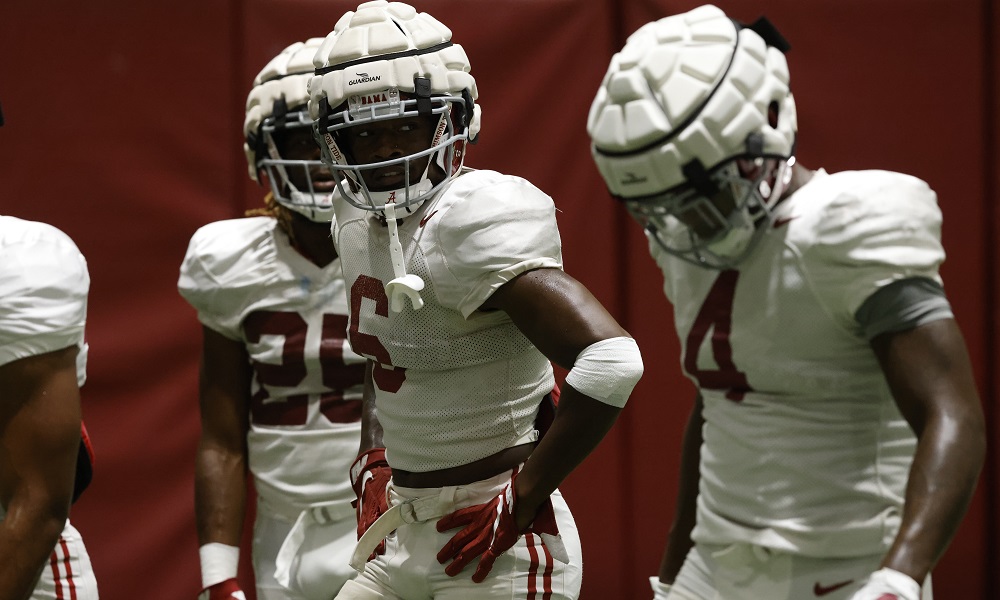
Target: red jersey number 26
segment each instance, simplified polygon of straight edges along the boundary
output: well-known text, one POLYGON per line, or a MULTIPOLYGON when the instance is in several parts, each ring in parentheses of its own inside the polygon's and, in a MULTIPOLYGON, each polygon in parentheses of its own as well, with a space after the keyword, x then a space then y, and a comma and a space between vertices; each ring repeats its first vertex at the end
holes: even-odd
MULTIPOLYGON (((302 394, 288 396, 273 402, 268 388, 282 387, 293 388, 300 385, 307 376, 305 353, 308 324, 298 312, 260 310, 253 312, 243 321, 247 343, 256 344, 266 335, 281 336, 280 363, 273 364, 251 359, 260 387, 251 398, 250 407, 252 421, 259 425, 305 425, 308 417, 309 395, 302 394)), ((343 355, 343 337, 347 324, 347 317, 340 314, 323 314, 322 335, 318 351, 323 385, 328 390, 321 395, 319 410, 333 423, 353 422, 358 419, 360 403, 356 400, 344 401, 344 391, 363 383, 364 365, 359 363, 346 364, 343 355)))

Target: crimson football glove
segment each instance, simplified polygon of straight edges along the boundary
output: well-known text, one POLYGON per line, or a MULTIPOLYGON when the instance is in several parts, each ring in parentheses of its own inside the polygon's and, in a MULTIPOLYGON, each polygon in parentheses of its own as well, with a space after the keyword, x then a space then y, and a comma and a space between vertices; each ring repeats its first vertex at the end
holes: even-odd
MULTIPOLYGON (((358 540, 376 520, 388 510, 386 489, 391 476, 391 469, 386 461, 384 448, 373 448, 361 454, 351 467, 350 474, 352 484, 356 497, 352 504, 356 510, 357 524, 357 534, 358 540)), ((367 560, 372 560, 376 555, 385 553, 385 544, 384 539, 376 548, 367 560)))
POLYGON ((239 586, 238 581, 234 578, 218 583, 202 590, 198 597, 198 600, 246 600, 246 596, 239 586))
POLYGON ((441 518, 437 524, 437 530, 441 532, 462 527, 436 555, 441 564, 451 561, 445 568, 446 575, 457 576, 474 558, 482 556, 471 579, 480 584, 490 572, 497 558, 512 547, 523 533, 531 532, 539 534, 553 558, 564 563, 569 562, 565 547, 560 538, 551 500, 547 499, 539 508, 535 518, 524 531, 518 531, 515 522, 517 499, 514 491, 515 471, 509 483, 499 495, 484 503, 460 509, 441 518))
POLYGON ((851 596, 851 600, 920 600, 921 594, 920 584, 907 575, 889 568, 882 568, 871 575, 865 585, 851 596))

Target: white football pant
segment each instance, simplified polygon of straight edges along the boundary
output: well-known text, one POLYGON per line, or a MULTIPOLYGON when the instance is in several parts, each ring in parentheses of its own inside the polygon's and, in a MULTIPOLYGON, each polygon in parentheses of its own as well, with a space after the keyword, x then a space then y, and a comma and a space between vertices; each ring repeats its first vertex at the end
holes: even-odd
POLYGON ((97 584, 89 556, 80 534, 67 520, 65 527, 48 561, 44 567, 30 600, 99 600, 97 584))
MULTIPOLYGON (((823 600, 847 600, 864 585, 868 576, 879 568, 883 555, 843 558, 821 558, 805 557, 746 543, 739 543, 728 546, 697 544, 689 552, 668 596, 667 600, 801 600, 805 598, 819 598, 823 600)), ((922 587, 922 600, 932 600, 930 576, 922 587)))
MULTIPOLYGON (((575 600, 579 597, 582 580, 582 552, 577 528, 567 505, 557 489, 551 498, 559 531, 570 560, 568 565, 553 560, 537 534, 523 535, 512 548, 498 558, 486 579, 477 585, 471 578, 479 559, 473 561, 455 577, 449 577, 436 557, 437 553, 461 528, 439 533, 436 528, 437 518, 421 522, 403 524, 386 539, 386 552, 367 562, 364 571, 345 585, 336 600, 404 600, 433 598, 437 600, 475 600, 497 598, 508 600, 528 599, 575 600)), ((510 470, 496 477, 456 488, 465 499, 456 505, 455 509, 486 502, 500 494, 510 481, 510 470)), ((393 505, 415 498, 441 495, 443 488, 404 488, 390 484, 390 500, 393 505)))
POLYGON ((357 574, 348 564, 357 539, 357 524, 352 510, 350 518, 324 524, 311 523, 289 572, 289 588, 282 586, 275 578, 276 556, 294 524, 282 519, 258 513, 255 523, 253 545, 253 562, 258 600, 330 600, 345 582, 357 574))

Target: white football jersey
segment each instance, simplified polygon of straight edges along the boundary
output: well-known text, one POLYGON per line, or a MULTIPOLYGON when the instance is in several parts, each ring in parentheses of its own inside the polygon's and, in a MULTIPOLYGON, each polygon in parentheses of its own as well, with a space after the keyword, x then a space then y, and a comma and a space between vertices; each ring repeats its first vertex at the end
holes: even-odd
POLYGON ((667 255, 653 242, 650 247, 664 274, 666 295, 673 305, 686 375, 699 386, 705 406, 696 541, 722 544, 743 541, 819 557, 873 554, 885 551, 897 530, 916 438, 898 410, 874 354, 854 316, 860 306, 876 289, 903 278, 922 277, 940 281, 938 268, 945 256, 940 241, 941 216, 934 192, 923 182, 910 176, 882 171, 818 173, 778 207, 774 221, 751 256, 735 270, 718 271, 700 268, 667 255))
POLYGON ((301 255, 292 246, 273 218, 256 217, 214 222, 199 229, 192 238, 180 272, 179 293, 198 311, 198 318, 205 326, 245 345, 253 370, 248 447, 249 463, 262 509, 293 520, 305 506, 355 498, 347 475, 360 445, 360 401, 365 360, 352 351, 346 340, 347 318, 346 296, 339 258, 322 269, 301 255))
POLYGON ((400 313, 390 311, 385 285, 395 277, 390 258, 388 228, 371 212, 358 209, 343 200, 335 200, 336 220, 335 238, 341 255, 351 303, 350 338, 355 350, 373 360, 377 415, 383 428, 387 460, 395 468, 418 472, 449 468, 481 459, 531 438, 539 403, 554 385, 551 365, 502 311, 477 311, 495 290, 519 274, 537 268, 562 268, 561 247, 552 199, 524 179, 489 171, 465 170, 398 226, 406 271, 420 277, 426 285, 420 293, 425 306, 415 311, 408 301, 400 313))
POLYGON ((81 387, 86 379, 87 346, 84 335, 90 280, 86 261, 72 240, 64 233, 51 225, 0 215, 0 365, 75 345, 80 348, 77 358, 77 379, 81 387))

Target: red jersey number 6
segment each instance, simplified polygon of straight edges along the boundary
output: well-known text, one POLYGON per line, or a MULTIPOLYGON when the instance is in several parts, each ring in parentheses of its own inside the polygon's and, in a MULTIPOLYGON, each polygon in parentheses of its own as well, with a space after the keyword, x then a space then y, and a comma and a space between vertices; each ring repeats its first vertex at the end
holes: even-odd
POLYGON ((348 335, 351 344, 356 352, 374 359, 373 380, 380 390, 392 393, 397 393, 405 379, 405 368, 393 368, 388 351, 375 335, 359 332, 358 325, 362 300, 366 298, 375 302, 375 314, 388 318, 388 299, 381 281, 372 277, 361 274, 355 281, 350 290, 351 317, 348 335))

